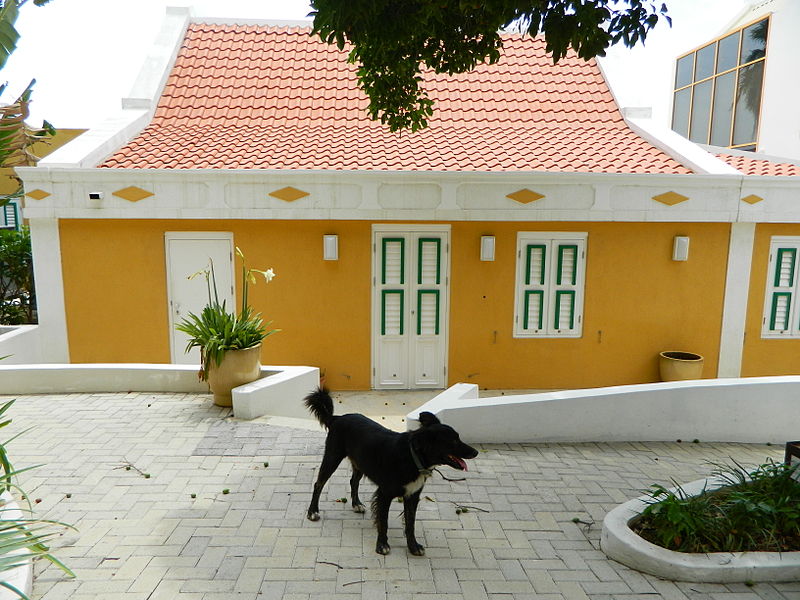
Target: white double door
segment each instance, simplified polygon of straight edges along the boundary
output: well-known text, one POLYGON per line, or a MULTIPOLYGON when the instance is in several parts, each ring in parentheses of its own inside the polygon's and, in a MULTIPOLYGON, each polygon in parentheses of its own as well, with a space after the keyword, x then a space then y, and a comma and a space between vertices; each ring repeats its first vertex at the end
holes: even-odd
POLYGON ((372 368, 373 389, 390 389, 442 388, 446 386, 447 333, 449 298, 449 226, 412 226, 374 225, 373 229, 372 368))

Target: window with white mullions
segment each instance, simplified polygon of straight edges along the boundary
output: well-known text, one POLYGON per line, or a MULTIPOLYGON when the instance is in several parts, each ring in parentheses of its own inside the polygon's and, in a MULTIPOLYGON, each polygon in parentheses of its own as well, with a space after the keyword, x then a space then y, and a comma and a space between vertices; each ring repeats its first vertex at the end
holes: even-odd
POLYGON ((514 337, 580 337, 582 333, 582 320, 587 233, 538 232, 519 232, 517 247, 517 266, 514 337))
POLYGON ((800 284, 798 274, 800 267, 800 237, 772 237, 770 247, 764 313, 762 321, 762 338, 800 338, 800 308, 798 298, 800 284))

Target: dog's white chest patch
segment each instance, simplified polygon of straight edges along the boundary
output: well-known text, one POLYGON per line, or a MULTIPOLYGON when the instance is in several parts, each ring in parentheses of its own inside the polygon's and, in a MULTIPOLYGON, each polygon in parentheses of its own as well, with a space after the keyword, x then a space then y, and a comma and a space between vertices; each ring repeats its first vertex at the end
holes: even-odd
POLYGON ((404 496, 408 497, 420 491, 424 487, 425 483, 430 476, 425 474, 420 474, 416 479, 408 483, 404 487, 404 496))

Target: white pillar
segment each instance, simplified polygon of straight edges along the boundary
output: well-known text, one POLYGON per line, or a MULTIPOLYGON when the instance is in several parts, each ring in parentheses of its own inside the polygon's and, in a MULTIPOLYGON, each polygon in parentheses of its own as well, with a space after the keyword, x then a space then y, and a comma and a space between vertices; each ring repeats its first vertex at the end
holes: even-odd
POLYGON ((755 223, 732 223, 731 228, 722 321, 718 369, 717 377, 740 377, 745 333, 745 328, 755 229, 755 223))
POLYGON ((65 308, 58 220, 54 218, 33 218, 29 220, 34 270, 34 279, 37 303, 39 339, 41 362, 48 363, 69 363, 69 354, 65 308))

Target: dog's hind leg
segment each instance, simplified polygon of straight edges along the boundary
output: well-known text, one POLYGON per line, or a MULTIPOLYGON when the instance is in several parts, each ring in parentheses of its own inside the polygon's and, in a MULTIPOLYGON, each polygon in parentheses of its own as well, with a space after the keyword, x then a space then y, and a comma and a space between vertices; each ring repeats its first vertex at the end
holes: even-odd
POLYGON ((353 462, 353 472, 350 481, 352 505, 353 511, 359 513, 365 513, 366 508, 359 498, 359 484, 363 474, 353 462))
POLYGON ((376 553, 386 555, 390 553, 390 546, 388 542, 388 517, 393 497, 389 494, 382 492, 379 488, 375 493, 372 502, 374 521, 378 532, 376 544, 376 553))
POLYGON ((311 502, 308 509, 307 518, 312 521, 316 521, 320 519, 319 506, 319 499, 323 488, 325 484, 338 467, 345 456, 344 452, 334 452, 333 449, 326 445, 326 449, 313 490, 311 502))
POLYGON ((418 543, 415 537, 415 525, 416 513, 420 497, 421 489, 415 493, 409 496, 403 498, 404 512, 404 518, 405 534, 408 548, 411 554, 418 556, 422 556, 426 553, 424 547, 418 543))

